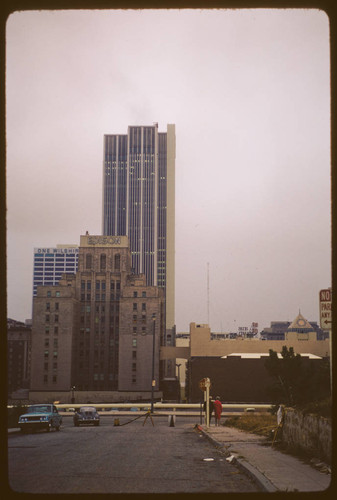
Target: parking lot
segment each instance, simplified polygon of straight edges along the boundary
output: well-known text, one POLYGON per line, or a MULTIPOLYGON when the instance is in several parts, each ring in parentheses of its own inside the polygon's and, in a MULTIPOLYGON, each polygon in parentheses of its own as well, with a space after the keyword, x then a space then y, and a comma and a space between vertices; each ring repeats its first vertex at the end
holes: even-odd
POLYGON ((226 461, 223 455, 218 451, 203 437, 194 430, 194 425, 199 422, 198 417, 176 417, 175 426, 169 426, 168 416, 153 416, 153 423, 147 415, 130 412, 125 415, 118 411, 119 425, 115 425, 116 414, 103 416, 98 427, 91 426, 75 427, 70 414, 64 417, 60 432, 52 431, 48 433, 44 431, 29 434, 13 433, 8 436, 9 484, 15 492, 38 493, 157 493, 218 492, 235 492, 258 491, 256 486, 247 477, 226 461), (209 457, 214 460, 206 461, 209 457))

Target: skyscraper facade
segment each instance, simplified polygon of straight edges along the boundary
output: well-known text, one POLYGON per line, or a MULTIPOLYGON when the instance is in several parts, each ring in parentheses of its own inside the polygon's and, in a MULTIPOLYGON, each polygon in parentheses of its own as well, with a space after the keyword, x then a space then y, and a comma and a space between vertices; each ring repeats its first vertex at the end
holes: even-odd
POLYGON ((128 126, 128 134, 104 135, 103 196, 103 223, 102 234, 112 236, 125 235, 129 237, 133 271, 137 274, 144 273, 148 286, 157 286, 163 289, 166 301, 166 329, 174 328, 175 321, 174 299, 175 279, 174 257, 175 237, 175 125, 168 123, 166 132, 158 132, 158 123, 151 126, 128 126))

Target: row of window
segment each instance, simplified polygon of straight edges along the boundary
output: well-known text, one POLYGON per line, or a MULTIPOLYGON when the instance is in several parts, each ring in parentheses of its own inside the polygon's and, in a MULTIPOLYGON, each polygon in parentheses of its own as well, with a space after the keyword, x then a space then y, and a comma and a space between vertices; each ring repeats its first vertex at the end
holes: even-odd
MULTIPOLYGON (((54 314, 54 321, 56 324, 59 320, 59 316, 58 314, 54 314)), ((50 322, 50 315, 48 314, 46 314, 45 319, 46 322, 50 322)))
MULTIPOLYGON (((49 347, 50 338, 49 340, 49 338, 45 338, 45 339, 44 343, 45 347, 49 347)), ((58 347, 58 339, 56 338, 54 338, 54 340, 53 344, 54 348, 57 347, 58 347)))
MULTIPOLYGON (((46 362, 45 360, 44 365, 44 371, 48 371, 49 367, 49 365, 48 361, 46 362)), ((56 361, 54 361, 52 365, 53 370, 57 370, 58 365, 56 361)))
MULTIPOLYGON (((45 350, 44 353, 44 358, 47 359, 49 358, 49 350, 45 350)), ((53 353, 53 359, 57 359, 58 357, 58 351, 54 350, 53 353)))
MULTIPOLYGON (((50 326, 46 325, 45 328, 45 334, 48 334, 46 335, 50 334, 50 326)), ((54 326, 53 331, 56 336, 59 332, 58 326, 54 326)))
MULTIPOLYGON (((91 291, 92 287, 91 286, 91 280, 82 280, 81 283, 81 290, 84 290, 91 291)), ((96 290, 106 290, 106 281, 104 280, 98 280, 95 282, 95 286, 96 290)), ((116 280, 118 281, 111 281, 110 286, 110 290, 120 290, 120 281, 116 280)))
MULTIPOLYGON (((87 270, 91 270, 93 266, 93 254, 89 253, 87 253, 85 259, 85 266, 87 270)), ((100 270, 105 272, 106 268, 106 262, 107 264, 106 254, 100 254, 100 270)), ((120 258, 120 254, 116 254, 114 257, 114 270, 116 271, 120 271, 120 264, 121 260, 120 258)))
MULTIPOLYGON (((48 301, 46 304, 46 311, 50 312, 51 310, 51 305, 48 301)), ((59 311, 59 303, 57 302, 53 305, 55 306, 54 309, 55 311, 59 311)))

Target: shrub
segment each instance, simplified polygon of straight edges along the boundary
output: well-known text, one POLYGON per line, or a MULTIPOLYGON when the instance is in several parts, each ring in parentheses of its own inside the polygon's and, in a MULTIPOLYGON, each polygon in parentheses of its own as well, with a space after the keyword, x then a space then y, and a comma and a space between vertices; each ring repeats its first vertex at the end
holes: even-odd
POLYGON ((268 437, 270 437, 272 432, 277 426, 277 416, 267 412, 260 414, 243 414, 239 416, 235 416, 225 419, 224 426, 234 427, 244 431, 268 437))

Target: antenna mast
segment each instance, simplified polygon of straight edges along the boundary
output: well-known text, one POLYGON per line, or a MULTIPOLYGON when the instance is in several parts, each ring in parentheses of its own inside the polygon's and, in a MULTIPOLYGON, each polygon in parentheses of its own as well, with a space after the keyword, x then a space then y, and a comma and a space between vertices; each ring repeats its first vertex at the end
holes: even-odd
POLYGON ((208 326, 210 326, 209 321, 210 321, 209 314, 209 263, 207 263, 207 322, 208 326))

